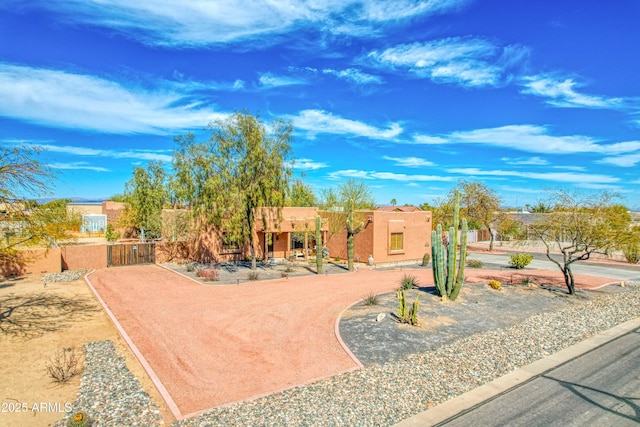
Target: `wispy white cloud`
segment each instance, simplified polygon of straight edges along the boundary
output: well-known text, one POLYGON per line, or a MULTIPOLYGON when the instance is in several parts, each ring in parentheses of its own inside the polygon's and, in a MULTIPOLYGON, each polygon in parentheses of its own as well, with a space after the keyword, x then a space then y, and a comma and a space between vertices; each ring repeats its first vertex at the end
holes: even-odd
POLYGON ((465 131, 457 131, 444 135, 425 135, 417 134, 413 136, 413 143, 439 144, 452 143, 466 143, 481 144, 501 147, 533 153, 556 154, 587 153, 597 153, 609 155, 632 152, 640 149, 640 141, 634 141, 615 143, 607 143, 592 137, 581 135, 563 135, 559 136, 551 134, 547 126, 531 125, 509 125, 500 127, 480 129, 465 131))
POLYGON ((196 98, 193 92, 199 90, 201 86, 190 87, 187 83, 158 82, 156 88, 150 89, 128 85, 100 77, 57 70, 0 63, 0 116, 36 123, 47 126, 79 129, 109 133, 129 134, 134 133, 164 134, 183 129, 204 128, 212 119, 227 117, 196 98))
POLYGON ((276 87, 298 85, 303 85, 308 83, 302 79, 294 77, 287 76, 283 76, 275 75, 271 73, 265 73, 260 75, 259 79, 260 85, 267 88, 276 87))
POLYGON ((65 154, 84 157, 106 157, 116 159, 132 159, 148 161, 153 161, 171 162, 173 158, 170 150, 124 150, 124 151, 100 149, 64 145, 62 146, 51 144, 45 144, 39 143, 38 145, 48 152, 65 154))
POLYGON ((553 73, 545 73, 523 78, 525 89, 520 92, 546 98, 546 103, 555 107, 576 108, 607 109, 615 109, 624 108, 626 103, 623 98, 607 97, 583 94, 575 90, 585 85, 577 82, 572 78, 565 78, 553 73))
POLYGON ((419 167, 428 167, 433 166, 436 164, 421 158, 414 157, 410 157, 398 158, 387 156, 383 156, 383 159, 393 161, 397 166, 404 167, 412 167, 410 168, 419 167))
POLYGON ((498 86, 502 84, 507 76, 508 70, 522 62, 528 54, 528 48, 516 46, 500 47, 486 40, 477 38, 462 38, 457 37, 425 42, 399 45, 380 51, 371 51, 368 56, 374 66, 389 70, 399 70, 406 71, 420 78, 426 78, 438 83, 453 83, 465 87, 498 86))
POLYGON ((329 69, 324 69, 321 71, 325 74, 331 74, 337 77, 345 80, 359 85, 382 84, 383 80, 381 77, 365 73, 360 70, 353 68, 350 68, 341 70, 329 69))
POLYGON ((348 170, 341 170, 330 172, 328 175, 328 179, 353 178, 372 180, 385 180, 405 182, 413 182, 417 181, 422 182, 447 182, 454 181, 456 178, 449 176, 416 174, 412 175, 388 172, 370 171, 350 169, 348 170))
POLYGON ((313 161, 312 159, 304 158, 299 158, 288 164, 294 169, 303 170, 315 170, 328 167, 327 163, 313 161))
POLYGON ((577 184, 609 184, 618 182, 619 178, 613 177, 608 175, 596 174, 585 174, 570 172, 544 172, 540 173, 536 172, 501 170, 483 170, 476 168, 454 168, 450 170, 453 173, 470 176, 491 176, 500 178, 509 177, 514 177, 550 181, 554 181, 560 184, 566 183, 577 184))
POLYGON ((548 161, 539 157, 535 156, 536 157, 522 158, 510 158, 504 157, 500 159, 507 164, 514 165, 533 165, 542 166, 550 164, 548 161))
POLYGON ((386 129, 377 127, 358 121, 343 118, 322 110, 310 109, 300 111, 297 116, 288 116, 295 128, 307 131, 313 134, 318 133, 345 135, 357 137, 365 137, 374 139, 391 140, 398 136, 403 130, 401 126, 397 123, 391 123, 386 129))
POLYGON ((302 27, 311 28, 330 34, 338 33, 359 36, 372 36, 381 25, 420 16, 445 12, 462 6, 468 0, 433 0, 417 2, 413 0, 318 0, 311 2, 303 0, 272 1, 268 0, 226 0, 181 2, 113 0, 70 0, 54 3, 42 0, 34 3, 60 13, 69 21, 93 24, 114 29, 142 42, 153 45, 182 46, 199 46, 242 41, 260 38, 263 43, 266 35, 290 33, 302 27))
POLYGON ((633 153, 631 154, 622 155, 616 156, 611 156, 603 158, 598 162, 606 164, 610 164, 622 167, 632 167, 639 163, 640 163, 640 153, 633 153))
POLYGON ((51 168, 61 170, 89 170, 97 172, 110 172, 110 170, 106 168, 97 166, 93 166, 86 162, 72 162, 70 163, 50 163, 46 165, 51 168))

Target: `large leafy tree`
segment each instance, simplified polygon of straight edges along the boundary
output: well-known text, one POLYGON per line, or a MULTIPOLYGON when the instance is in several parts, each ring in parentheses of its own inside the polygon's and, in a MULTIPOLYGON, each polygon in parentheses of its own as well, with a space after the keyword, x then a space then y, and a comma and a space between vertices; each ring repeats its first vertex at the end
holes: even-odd
POLYGON ((286 204, 287 206, 298 207, 312 207, 316 206, 316 197, 314 193, 312 188, 308 185, 304 183, 301 179, 296 179, 291 183, 290 188, 287 195, 286 204))
POLYGON ((146 168, 138 167, 134 169, 132 179, 125 184, 125 192, 122 199, 128 204, 121 221, 122 225, 132 228, 143 239, 147 237, 157 237, 161 236, 162 218, 162 209, 168 200, 167 185, 167 174, 160 161, 150 161, 146 168))
POLYGON ((198 226, 207 228, 212 225, 225 232, 225 239, 250 248, 252 268, 256 269, 256 253, 253 232, 257 220, 266 221, 262 207, 274 207, 279 212, 284 205, 287 190, 292 172, 289 165, 290 147, 293 129, 290 122, 274 118, 268 127, 257 117, 245 112, 237 112, 224 119, 214 121, 210 124, 211 136, 207 142, 197 142, 192 134, 177 138, 178 148, 174 154, 175 199, 189 207, 196 218, 198 226))
POLYGON ((607 254, 624 242, 629 232, 631 219, 627 208, 621 205, 612 203, 614 196, 606 192, 584 196, 563 191, 556 191, 551 196, 550 203, 553 208, 552 212, 539 215, 534 223, 529 226, 529 233, 542 241, 546 248, 546 255, 549 260, 556 264, 563 274, 569 294, 575 294, 575 282, 572 270, 573 264, 580 261, 588 260, 592 254, 599 253, 607 254), (560 252, 560 261, 551 255, 560 252))

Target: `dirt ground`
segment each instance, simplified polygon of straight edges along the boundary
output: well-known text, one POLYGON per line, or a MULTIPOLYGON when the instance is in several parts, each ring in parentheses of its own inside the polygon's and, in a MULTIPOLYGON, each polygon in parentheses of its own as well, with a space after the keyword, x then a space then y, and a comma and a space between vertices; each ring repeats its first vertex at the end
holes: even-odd
POLYGON ((47 372, 46 363, 59 349, 75 347, 81 354, 85 342, 108 339, 113 341, 119 353, 125 358, 128 368, 140 381, 153 400, 160 408, 166 424, 171 423, 172 417, 153 385, 93 296, 83 279, 64 283, 47 283, 46 288, 39 277, 30 277, 0 281, 0 385, 0 425, 5 427, 40 426, 49 426, 64 417, 67 407, 75 401, 80 382, 80 375, 63 384, 55 383, 47 372))
MULTIPOLYGON (((222 348, 225 356, 217 368, 220 375, 239 373, 258 361, 265 361, 266 366, 256 366, 257 374, 240 381, 264 380, 271 383, 253 390, 246 383, 238 396, 226 389, 222 400, 210 401, 201 393, 174 390, 174 398, 183 399, 184 414, 222 403, 254 396, 358 367, 337 343, 333 325, 341 310, 370 292, 378 293, 393 289, 401 272, 376 272, 361 269, 360 273, 324 277, 310 276, 310 281, 302 278, 246 283, 239 286, 209 286, 173 281, 173 286, 160 293, 155 292, 157 283, 148 274, 139 276, 126 273, 125 269, 108 269, 117 276, 115 284, 131 279, 139 285, 141 289, 129 289, 120 296, 132 302, 137 323, 148 326, 153 311, 159 315, 157 343, 162 347, 175 338, 184 345, 169 363, 160 361, 168 369, 163 379, 172 384, 171 377, 181 373, 197 383, 199 361, 216 355, 202 351, 202 345, 216 335, 216 341, 228 339, 238 353, 229 358, 230 346, 216 345, 208 348, 222 348), (305 372, 310 367, 326 366, 327 354, 335 356, 339 364, 330 374, 325 371, 305 372), (182 323, 176 336, 170 338, 162 327, 165 321, 182 323), (285 349, 288 372, 278 370, 281 349, 285 349), (196 289, 196 299, 192 304, 180 297, 189 289, 196 289), (294 337, 301 329, 313 325, 322 327, 311 334, 294 337), (185 348, 196 346, 187 366, 182 358, 185 348), (254 346, 264 337, 269 338, 267 350, 254 346), (293 377, 283 383, 276 379, 284 372, 293 377), (214 290, 216 301, 202 297, 214 290), (269 309, 262 301, 274 301, 273 295, 279 296, 269 309), (298 317, 292 316, 297 306, 303 308, 298 317), (295 351, 302 351, 303 359, 295 360, 295 351), (178 308, 175 316, 166 316, 174 308, 178 308), (348 285, 359 287, 347 293, 348 285), (204 336, 199 335, 204 328, 210 332, 204 336), (169 306, 161 307, 159 302, 164 300, 169 306), (148 304, 138 304, 145 299, 151 299, 148 304)), ((174 419, 154 385, 98 303, 83 279, 65 283, 47 283, 46 288, 38 276, 0 281, 0 395, 1 399, 0 426, 49 426, 63 417, 67 405, 75 401, 80 381, 79 376, 62 385, 53 382, 46 370, 46 362, 58 349, 74 347, 81 352, 85 342, 110 339, 126 361, 128 367, 159 407, 167 425, 174 419)), ((513 278, 499 275, 508 273, 477 270, 478 277, 467 277, 474 281, 483 281, 498 277, 505 283, 513 278)), ((426 285, 431 279, 431 268, 424 268, 417 273, 426 285)), ((139 344, 146 357, 153 351, 139 344)), ((577 278, 580 284, 588 284, 591 279, 577 278)), ((551 274, 547 280, 558 280, 557 274, 551 274)), ((180 388, 180 381, 175 381, 170 387, 180 388)), ((235 379, 229 377, 226 385, 233 385, 235 379)), ((216 393, 220 392, 218 383, 212 385, 216 393)), ((126 328, 126 316, 122 316, 122 322, 126 328)))

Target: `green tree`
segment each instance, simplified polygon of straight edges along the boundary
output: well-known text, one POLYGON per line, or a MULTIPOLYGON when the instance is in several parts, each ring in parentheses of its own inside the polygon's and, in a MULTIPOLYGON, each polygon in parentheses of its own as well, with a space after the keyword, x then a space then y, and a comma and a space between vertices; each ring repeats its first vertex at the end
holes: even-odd
POLYGON ((606 192, 584 196, 563 191, 552 192, 550 203, 554 208, 552 212, 538 216, 536 221, 529 226, 530 234, 542 241, 545 245, 547 258, 559 267, 563 274, 569 294, 575 294, 575 282, 571 266, 576 262, 588 260, 593 253, 607 253, 621 244, 629 233, 629 227, 631 219, 628 211, 624 206, 611 203, 613 195, 606 192), (559 252, 561 256, 560 261, 551 255, 555 252, 559 252))
POLYGON ((350 209, 354 212, 354 223, 358 223, 364 221, 364 215, 357 210, 375 209, 375 199, 371 190, 365 181, 350 178, 336 188, 329 188, 321 190, 321 197, 320 208, 323 212, 322 215, 328 226, 328 231, 327 242, 334 234, 344 232, 350 209))
POLYGON ((146 168, 136 167, 133 172, 133 177, 125 185, 124 199, 127 204, 121 223, 135 230, 143 242, 146 237, 160 238, 162 225, 162 210, 168 200, 167 191, 167 174, 159 161, 150 161, 146 168))
POLYGON ((198 226, 208 230, 211 225, 225 232, 226 240, 250 247, 252 269, 256 269, 256 242, 252 233, 257 220, 261 220, 265 223, 269 212, 262 207, 274 207, 280 217, 292 172, 289 163, 290 147, 293 129, 290 122, 274 119, 268 128, 259 118, 245 112, 236 112, 226 119, 216 120, 210 124, 211 136, 207 142, 199 143, 191 133, 176 139, 178 147, 174 155, 176 200, 190 208, 198 226))
POLYGON ((464 180, 459 183, 458 188, 461 194, 461 211, 466 217, 470 223, 470 227, 473 228, 473 223, 476 222, 483 225, 489 231, 490 239, 489 251, 493 251, 494 237, 494 222, 500 210, 500 199, 496 192, 480 182, 469 182, 464 180))
POLYGON ((316 197, 311 187, 303 182, 301 179, 296 179, 291 183, 290 188, 288 192, 286 202, 286 206, 299 207, 312 207, 316 206, 316 197))
POLYGON ((390 203, 392 206, 396 206, 397 202, 398 201, 394 198, 392 199, 391 199, 390 203))

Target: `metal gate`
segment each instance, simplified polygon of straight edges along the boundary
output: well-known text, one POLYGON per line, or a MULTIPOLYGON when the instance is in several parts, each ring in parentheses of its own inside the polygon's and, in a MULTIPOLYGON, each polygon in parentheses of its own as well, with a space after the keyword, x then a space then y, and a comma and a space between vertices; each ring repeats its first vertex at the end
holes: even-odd
POLYGON ((107 267, 146 264, 151 264, 155 263, 155 243, 138 243, 134 244, 107 245, 107 267))

